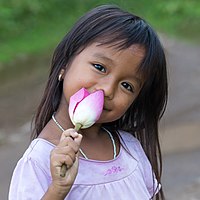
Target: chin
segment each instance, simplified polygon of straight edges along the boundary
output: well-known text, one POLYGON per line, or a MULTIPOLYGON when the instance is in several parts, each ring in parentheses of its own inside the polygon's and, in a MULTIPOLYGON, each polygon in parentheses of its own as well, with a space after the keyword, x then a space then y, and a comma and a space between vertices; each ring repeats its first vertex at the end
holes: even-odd
POLYGON ((116 119, 120 119, 110 115, 112 113, 107 113, 110 111, 105 111, 104 113, 103 111, 99 119, 99 121, 98 119, 96 123, 101 123, 101 124, 105 123, 109 123, 118 120, 116 119))

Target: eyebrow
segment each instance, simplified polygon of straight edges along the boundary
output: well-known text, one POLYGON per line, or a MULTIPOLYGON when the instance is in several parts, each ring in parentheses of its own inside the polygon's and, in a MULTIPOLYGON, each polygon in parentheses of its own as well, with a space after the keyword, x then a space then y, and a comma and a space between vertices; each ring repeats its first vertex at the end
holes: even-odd
POLYGON ((133 77, 140 87, 142 86, 142 80, 139 78, 135 76, 133 76, 133 77))
POLYGON ((92 55, 94 56, 94 57, 102 59, 110 63, 111 64, 113 64, 113 60, 105 56, 104 54, 100 53, 96 53, 92 55))

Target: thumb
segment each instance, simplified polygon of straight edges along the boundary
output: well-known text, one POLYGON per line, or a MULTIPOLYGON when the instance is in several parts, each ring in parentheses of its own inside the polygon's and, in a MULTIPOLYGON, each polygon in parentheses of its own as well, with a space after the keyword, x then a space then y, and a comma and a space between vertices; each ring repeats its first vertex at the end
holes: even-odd
POLYGON ((74 138, 74 140, 78 145, 79 147, 81 143, 83 137, 82 134, 78 134, 78 136, 74 138))

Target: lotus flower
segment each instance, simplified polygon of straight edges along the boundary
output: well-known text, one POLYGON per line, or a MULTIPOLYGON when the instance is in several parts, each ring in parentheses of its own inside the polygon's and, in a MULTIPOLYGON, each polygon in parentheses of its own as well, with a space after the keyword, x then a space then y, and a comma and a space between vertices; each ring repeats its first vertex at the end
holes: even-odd
POLYGON ((71 96, 69 104, 69 115, 72 122, 75 126, 75 129, 78 130, 81 128, 83 129, 92 126, 99 118, 102 112, 103 108, 104 98, 104 94, 102 90, 95 91, 95 92, 90 94, 85 88, 82 88, 72 96, 71 96))
MULTIPOLYGON (((69 115, 72 122, 75 126, 75 130, 77 130, 77 131, 81 128, 87 128, 93 125, 99 118, 102 112, 103 108, 104 98, 104 94, 102 90, 95 91, 95 92, 90 94, 85 88, 82 88, 72 96, 70 97, 69 108, 69 115)), ((64 163, 61 167, 60 177, 64 177, 66 175, 67 167, 64 163)))

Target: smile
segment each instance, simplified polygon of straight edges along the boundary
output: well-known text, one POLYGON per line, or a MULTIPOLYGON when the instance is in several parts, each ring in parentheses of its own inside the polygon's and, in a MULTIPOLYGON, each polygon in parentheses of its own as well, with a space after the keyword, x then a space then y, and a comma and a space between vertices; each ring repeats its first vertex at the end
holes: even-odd
POLYGON ((112 111, 109 109, 104 107, 103 110, 108 111, 112 111))

